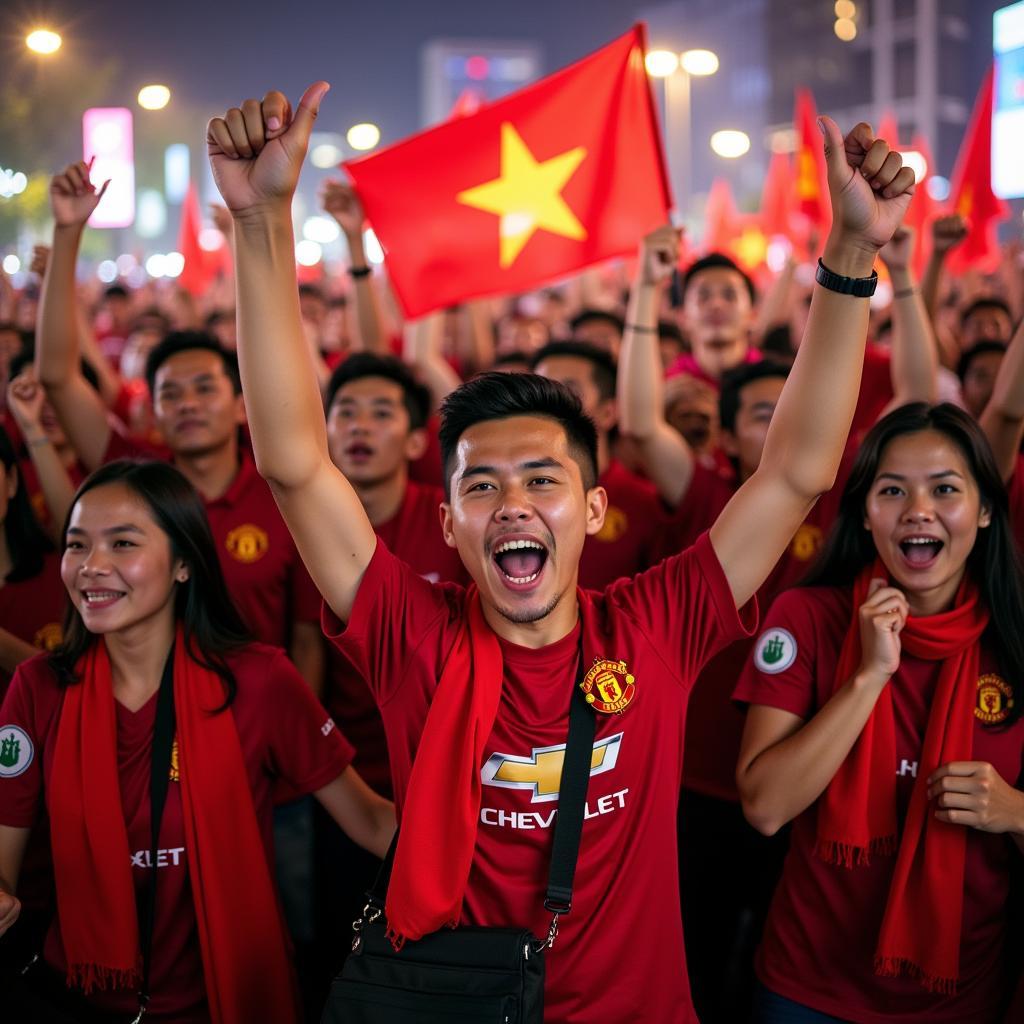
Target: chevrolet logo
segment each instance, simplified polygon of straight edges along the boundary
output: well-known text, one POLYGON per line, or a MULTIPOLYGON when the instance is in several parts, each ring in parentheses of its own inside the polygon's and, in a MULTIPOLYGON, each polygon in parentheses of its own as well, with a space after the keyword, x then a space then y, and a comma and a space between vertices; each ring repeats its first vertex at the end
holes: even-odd
MULTIPOLYGON (((482 768, 482 783, 498 787, 531 790, 531 802, 557 801, 566 746, 565 743, 553 746, 534 748, 530 757, 499 753, 492 754, 482 768)), ((615 767, 620 749, 623 732, 595 742, 592 756, 590 776, 594 776, 610 771, 615 767)))

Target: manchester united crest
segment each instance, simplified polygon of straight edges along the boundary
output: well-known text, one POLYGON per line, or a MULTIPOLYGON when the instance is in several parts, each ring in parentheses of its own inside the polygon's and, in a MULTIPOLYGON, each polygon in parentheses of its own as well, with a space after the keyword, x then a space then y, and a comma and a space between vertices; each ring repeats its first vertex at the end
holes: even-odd
POLYGON ((1013 693, 1008 683, 996 674, 985 674, 977 681, 977 699, 974 715, 986 724, 999 724, 1007 719, 1013 706, 1013 693))
POLYGON ((245 563, 254 563, 264 556, 269 546, 269 539, 267 533, 257 525, 246 523, 231 530, 226 537, 225 545, 229 553, 238 561, 245 563))
POLYGON ((605 659, 595 659, 595 663, 587 673, 581 687, 587 701, 596 711, 608 714, 620 714, 632 701, 636 693, 635 678, 628 670, 625 662, 605 659))

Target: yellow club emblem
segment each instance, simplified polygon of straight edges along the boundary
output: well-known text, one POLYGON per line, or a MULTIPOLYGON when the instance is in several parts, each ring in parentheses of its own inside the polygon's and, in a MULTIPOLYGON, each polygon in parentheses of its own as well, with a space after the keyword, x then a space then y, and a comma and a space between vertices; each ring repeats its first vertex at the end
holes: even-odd
POLYGON ((608 714, 620 714, 632 701, 636 692, 635 678, 628 670, 625 662, 605 659, 595 659, 595 662, 586 675, 581 687, 587 701, 596 711, 608 714))

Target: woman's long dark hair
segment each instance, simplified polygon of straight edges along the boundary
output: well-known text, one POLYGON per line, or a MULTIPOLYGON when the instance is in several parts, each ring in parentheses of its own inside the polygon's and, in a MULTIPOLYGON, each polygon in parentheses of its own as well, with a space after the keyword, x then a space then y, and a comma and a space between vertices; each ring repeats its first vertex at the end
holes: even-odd
POLYGON ((0 426, 0 458, 8 478, 13 474, 18 475, 18 484, 15 494, 9 501, 3 523, 4 534, 13 567, 4 579, 11 583, 29 579, 40 574, 43 570, 45 555, 54 549, 33 512, 31 504, 18 468, 18 462, 12 442, 4 429, 0 426))
MULTIPOLYGON (((188 654, 201 665, 217 673, 224 682, 226 693, 225 707, 231 704, 238 689, 224 656, 244 646, 251 639, 229 594, 216 553, 216 547, 203 505, 195 489, 177 469, 161 461, 123 459, 111 462, 92 473, 78 488, 64 525, 64 545, 72 511, 84 494, 100 486, 118 484, 128 488, 144 502, 152 518, 168 537, 173 558, 181 560, 190 572, 187 582, 177 584, 174 607, 175 619, 182 623, 188 654)), ((76 664, 95 639, 70 601, 63 622, 64 641, 49 657, 60 682, 65 685, 77 682, 76 664)))
POLYGON ((867 498, 886 447, 898 437, 929 430, 946 436, 962 454, 979 489, 982 507, 990 510, 990 526, 980 529, 966 566, 991 614, 985 639, 998 654, 1000 669, 1014 693, 1009 722, 1021 715, 1024 703, 1024 566, 1010 525, 1007 493, 985 434, 972 416, 948 403, 932 406, 925 403, 912 403, 893 410, 872 427, 861 444, 840 502, 838 515, 823 548, 800 586, 851 586, 861 571, 878 557, 871 533, 863 527, 867 498))

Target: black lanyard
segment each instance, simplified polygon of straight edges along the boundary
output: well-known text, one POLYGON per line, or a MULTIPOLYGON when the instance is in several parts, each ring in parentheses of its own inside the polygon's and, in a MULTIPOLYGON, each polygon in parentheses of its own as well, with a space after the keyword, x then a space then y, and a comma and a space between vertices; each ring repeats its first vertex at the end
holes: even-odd
POLYGON ((158 692, 155 722, 151 750, 150 798, 151 810, 151 838, 149 876, 144 902, 140 910, 140 941, 143 964, 141 987, 139 993, 139 1012, 131 1024, 139 1024, 145 1013, 150 997, 149 991, 156 908, 157 870, 160 830, 168 790, 172 749, 175 733, 175 716, 173 674, 175 646, 173 642, 164 666, 158 692))

